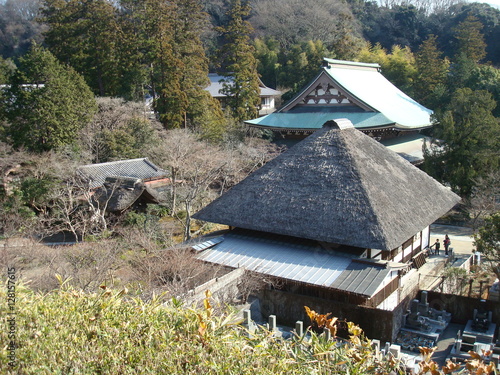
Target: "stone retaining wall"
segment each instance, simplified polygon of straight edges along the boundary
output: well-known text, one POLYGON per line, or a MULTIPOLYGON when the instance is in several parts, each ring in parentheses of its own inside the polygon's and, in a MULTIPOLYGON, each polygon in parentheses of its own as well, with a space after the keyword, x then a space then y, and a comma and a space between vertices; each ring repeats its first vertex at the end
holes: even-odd
POLYGON ((212 279, 188 292, 185 298, 188 303, 197 303, 201 301, 205 298, 205 293, 208 289, 214 298, 224 301, 230 300, 238 296, 239 292, 237 286, 245 272, 245 268, 238 268, 220 277, 212 279))

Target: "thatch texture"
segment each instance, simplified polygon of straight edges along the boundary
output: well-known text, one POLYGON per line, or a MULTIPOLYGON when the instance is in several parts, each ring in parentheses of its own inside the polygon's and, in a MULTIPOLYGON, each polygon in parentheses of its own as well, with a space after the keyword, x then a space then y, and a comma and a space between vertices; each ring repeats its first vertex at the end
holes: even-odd
MULTIPOLYGON (((373 139, 350 126, 334 127, 326 126, 265 165, 193 216, 197 219, 243 228, 365 248, 392 250, 429 225, 452 208, 460 198, 423 172, 373 139)), ((336 120, 339 124, 345 121, 336 120)))

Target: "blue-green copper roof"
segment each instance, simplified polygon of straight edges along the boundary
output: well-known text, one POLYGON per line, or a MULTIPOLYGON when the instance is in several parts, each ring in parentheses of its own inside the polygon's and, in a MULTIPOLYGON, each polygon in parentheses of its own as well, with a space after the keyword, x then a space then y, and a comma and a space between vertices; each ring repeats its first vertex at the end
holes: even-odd
POLYGON ((378 127, 394 123, 381 113, 373 112, 307 112, 303 113, 283 112, 284 113, 276 112, 266 116, 247 121, 246 123, 259 126, 288 129, 320 129, 326 121, 344 118, 348 118, 357 129, 365 128, 378 127))

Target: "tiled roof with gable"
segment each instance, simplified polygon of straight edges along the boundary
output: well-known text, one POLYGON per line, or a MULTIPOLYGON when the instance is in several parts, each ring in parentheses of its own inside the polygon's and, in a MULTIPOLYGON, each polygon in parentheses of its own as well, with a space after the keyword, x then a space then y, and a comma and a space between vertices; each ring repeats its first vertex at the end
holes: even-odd
POLYGON ((104 185, 106 178, 113 177, 124 177, 143 180, 164 177, 168 174, 166 171, 160 168, 146 158, 139 158, 135 159, 123 160, 104 163, 84 165, 78 168, 78 172, 90 181, 90 188, 96 188, 104 185))

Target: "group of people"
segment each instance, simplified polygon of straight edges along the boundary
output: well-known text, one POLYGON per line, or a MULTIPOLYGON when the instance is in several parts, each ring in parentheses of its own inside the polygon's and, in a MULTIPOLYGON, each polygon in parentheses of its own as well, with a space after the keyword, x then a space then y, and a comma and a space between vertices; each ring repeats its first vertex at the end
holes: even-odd
MULTIPOLYGON (((451 242, 451 241, 448 235, 446 233, 443 243, 445 251, 445 255, 448 255, 449 253, 449 249, 451 242)), ((436 241, 434 244, 430 246, 431 247, 429 248, 434 250, 434 254, 439 255, 441 244, 438 238, 436 241)))

